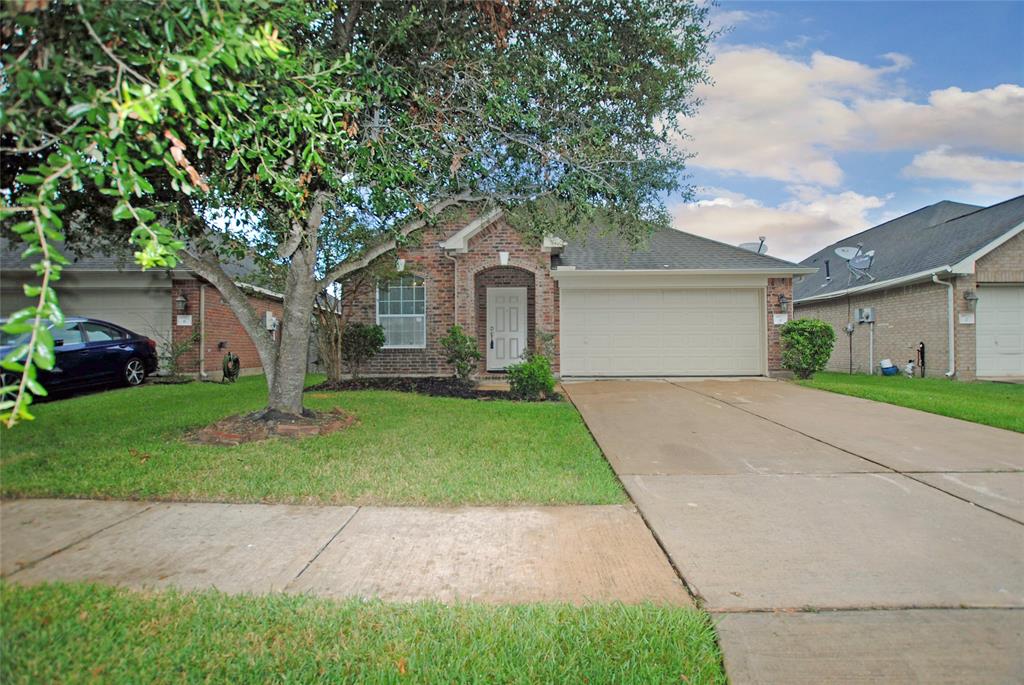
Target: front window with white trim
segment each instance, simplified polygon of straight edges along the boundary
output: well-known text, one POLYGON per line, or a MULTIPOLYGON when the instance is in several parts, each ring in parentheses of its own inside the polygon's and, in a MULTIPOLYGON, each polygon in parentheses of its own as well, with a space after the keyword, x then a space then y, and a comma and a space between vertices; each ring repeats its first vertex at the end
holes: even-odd
POLYGON ((377 289, 377 323, 383 327, 385 334, 385 348, 425 348, 426 327, 425 314, 425 288, 424 281, 420 276, 404 275, 398 278, 379 282, 377 289))

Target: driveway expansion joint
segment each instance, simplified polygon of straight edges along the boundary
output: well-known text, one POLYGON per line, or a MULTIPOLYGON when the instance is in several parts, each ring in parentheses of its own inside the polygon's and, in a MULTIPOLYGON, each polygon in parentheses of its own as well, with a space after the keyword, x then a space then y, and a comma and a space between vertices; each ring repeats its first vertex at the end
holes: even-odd
MULTIPOLYGON (((891 473, 902 476, 945 494, 969 505, 973 506, 1020 525, 1024 525, 1024 521, 1018 519, 954 493, 912 475, 914 471, 903 471, 867 457, 815 436, 801 431, 786 424, 769 418, 748 410, 741 405, 746 403, 729 402, 720 398, 699 391, 691 387, 687 387, 675 381, 667 380, 667 383, 681 389, 688 390, 700 396, 720 403, 798 434, 872 464, 882 467, 886 471, 869 473, 891 473)), ((926 472, 929 473, 956 473, 960 471, 948 471, 926 472)), ((796 475, 794 474, 771 474, 775 475, 796 475)), ((1019 471, 1008 471, 1013 474, 1019 471)))

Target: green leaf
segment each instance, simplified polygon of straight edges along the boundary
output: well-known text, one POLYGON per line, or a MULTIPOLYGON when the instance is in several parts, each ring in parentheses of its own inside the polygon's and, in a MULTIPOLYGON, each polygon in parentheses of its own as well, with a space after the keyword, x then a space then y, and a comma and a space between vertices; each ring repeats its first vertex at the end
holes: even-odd
POLYGON ((93 109, 93 104, 88 102, 82 102, 80 103, 75 103, 67 108, 66 113, 69 118, 78 118, 93 109))

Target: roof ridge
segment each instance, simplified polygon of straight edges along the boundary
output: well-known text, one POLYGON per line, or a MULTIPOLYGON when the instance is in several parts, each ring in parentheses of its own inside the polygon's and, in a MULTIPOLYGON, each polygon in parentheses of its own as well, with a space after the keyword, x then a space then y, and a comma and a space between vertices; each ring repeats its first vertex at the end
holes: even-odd
POLYGON ((970 215, 989 208, 986 207, 948 200, 941 200, 936 202, 898 216, 876 225, 861 230, 853 234, 849 235, 826 246, 813 253, 800 263, 815 256, 821 252, 869 232, 882 228, 896 221, 898 221, 943 204, 950 204, 965 207, 973 207, 974 209, 956 217, 929 224, 924 228, 940 225, 970 215))
POLYGON ((800 266, 798 263, 792 262, 770 255, 757 253, 734 245, 672 227, 668 226, 660 230, 674 231, 707 242, 723 246, 740 252, 745 255, 752 255, 758 258, 770 260, 781 263, 787 266, 800 266))

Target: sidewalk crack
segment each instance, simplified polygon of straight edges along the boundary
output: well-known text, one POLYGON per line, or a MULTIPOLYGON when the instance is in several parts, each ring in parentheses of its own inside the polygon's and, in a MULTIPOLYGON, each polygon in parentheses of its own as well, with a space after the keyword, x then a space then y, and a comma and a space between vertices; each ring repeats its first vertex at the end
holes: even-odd
POLYGON ((284 588, 285 591, 295 583, 319 557, 322 553, 342 532, 355 517, 361 511, 362 507, 357 507, 353 513, 347 518, 338 529, 316 552, 300 571, 284 588))

